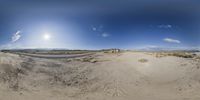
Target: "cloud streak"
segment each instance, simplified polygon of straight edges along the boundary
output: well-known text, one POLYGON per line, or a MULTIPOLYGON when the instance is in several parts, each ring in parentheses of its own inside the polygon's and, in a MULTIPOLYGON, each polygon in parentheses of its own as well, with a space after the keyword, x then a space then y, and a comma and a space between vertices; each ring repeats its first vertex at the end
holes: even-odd
POLYGON ((172 25, 168 24, 167 25, 161 24, 163 25, 158 25, 158 28, 166 28, 164 29, 172 28, 172 25))
POLYGON ((102 37, 104 37, 105 38, 110 36, 110 34, 106 33, 102 33, 102 37))
POLYGON ((17 41, 21 38, 21 31, 17 31, 12 37, 12 43, 16 42, 17 41))
POLYGON ((92 26, 92 31, 93 31, 97 33, 98 33, 98 35, 104 38, 111 36, 110 34, 103 30, 104 26, 102 25, 97 26, 99 27, 92 26))
POLYGON ((166 38, 162 40, 169 43, 177 43, 177 44, 181 43, 181 41, 174 39, 170 38, 166 38))

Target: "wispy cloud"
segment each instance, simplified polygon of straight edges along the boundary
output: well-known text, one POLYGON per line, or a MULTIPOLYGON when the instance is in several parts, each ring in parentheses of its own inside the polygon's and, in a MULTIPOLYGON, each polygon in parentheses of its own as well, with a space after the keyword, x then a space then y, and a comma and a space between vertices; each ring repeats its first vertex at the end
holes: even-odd
POLYGON ((92 26, 92 30, 94 31, 101 32, 103 31, 103 25, 98 25, 100 26, 92 26))
POLYGON ((174 39, 170 38, 166 38, 162 40, 169 43, 179 43, 177 44, 181 43, 181 41, 174 39))
POLYGON ((11 38, 13 43, 17 41, 21 38, 21 31, 18 31, 14 34, 13 35, 11 38))
POLYGON ((105 38, 111 36, 111 35, 104 30, 104 26, 103 25, 99 25, 95 27, 95 26, 90 27, 92 28, 92 32, 93 30, 96 34, 97 32, 97 35, 102 37, 105 38))
POLYGON ((97 28, 96 27, 92 27, 93 32, 94 31, 97 31, 97 28))
POLYGON ((11 38, 11 41, 5 44, 1 45, 0 44, 0 49, 12 49, 19 48, 22 46, 20 44, 15 41, 18 41, 21 37, 21 31, 17 31, 16 34, 15 32, 11 38))
POLYGON ((168 24, 167 25, 163 24, 159 25, 158 24, 158 28, 166 28, 164 29, 172 28, 172 25, 168 24))
POLYGON ((104 32, 104 34, 103 32, 101 36, 104 37, 109 37, 111 35, 109 34, 104 32))

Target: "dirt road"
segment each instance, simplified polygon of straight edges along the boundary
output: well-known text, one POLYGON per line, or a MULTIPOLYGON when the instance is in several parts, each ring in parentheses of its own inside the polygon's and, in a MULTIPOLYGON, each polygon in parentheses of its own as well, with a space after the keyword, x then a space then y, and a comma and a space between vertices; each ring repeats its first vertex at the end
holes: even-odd
POLYGON ((38 54, 24 53, 18 53, 19 55, 23 55, 28 56, 42 58, 53 58, 51 59, 55 58, 53 59, 60 58, 72 58, 81 57, 88 56, 93 54, 95 53, 91 53, 77 54, 70 54, 60 55, 62 54, 58 55, 54 55, 42 54, 38 54))

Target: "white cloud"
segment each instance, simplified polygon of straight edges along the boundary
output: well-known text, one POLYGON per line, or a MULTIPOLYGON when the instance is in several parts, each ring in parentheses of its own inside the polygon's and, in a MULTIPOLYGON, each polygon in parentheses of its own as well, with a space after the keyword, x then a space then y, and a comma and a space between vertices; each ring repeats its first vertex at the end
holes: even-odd
POLYGON ((96 33, 98 33, 96 34, 102 37, 105 38, 110 36, 110 34, 109 34, 105 31, 103 30, 104 26, 102 25, 98 25, 100 26, 94 26, 90 27, 92 28, 92 32, 93 31, 96 33))
POLYGON ((17 31, 16 34, 15 32, 11 38, 11 41, 5 44, 1 45, 0 44, 0 49, 12 49, 21 48, 22 47, 21 44, 20 44, 15 41, 18 41, 21 37, 21 31, 17 31))
POLYGON ((101 36, 104 37, 109 37, 111 35, 109 34, 104 32, 104 34, 103 32, 101 36))
POLYGON ((172 28, 172 25, 168 24, 167 25, 161 24, 163 25, 158 25, 158 28, 167 28, 165 29, 169 28, 172 28))
POLYGON ((14 42, 18 41, 21 37, 21 31, 17 31, 12 37, 12 42, 14 42))
POLYGON ((167 38, 163 39, 163 41, 171 43, 181 43, 181 41, 174 39, 170 38, 167 38))
POLYGON ((92 27, 92 30, 95 31, 98 29, 96 27, 92 27))
POLYGON ((91 27, 93 31, 102 32, 103 30, 103 25, 98 25, 100 26, 93 26, 91 27))

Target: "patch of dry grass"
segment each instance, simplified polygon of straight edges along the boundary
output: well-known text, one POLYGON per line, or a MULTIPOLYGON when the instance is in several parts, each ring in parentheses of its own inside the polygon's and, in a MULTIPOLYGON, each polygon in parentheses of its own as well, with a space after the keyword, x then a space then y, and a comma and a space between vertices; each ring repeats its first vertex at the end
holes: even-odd
POLYGON ((179 57, 184 58, 193 58, 197 55, 191 53, 183 52, 157 52, 153 54, 151 54, 158 58, 162 57, 171 56, 179 57))
POLYGON ((143 58, 138 60, 138 61, 142 63, 144 63, 148 62, 148 60, 143 58))
POLYGON ((88 56, 90 57, 86 57, 74 59, 70 59, 70 61, 77 61, 86 62, 95 63, 99 61, 95 58, 93 57, 88 56))

